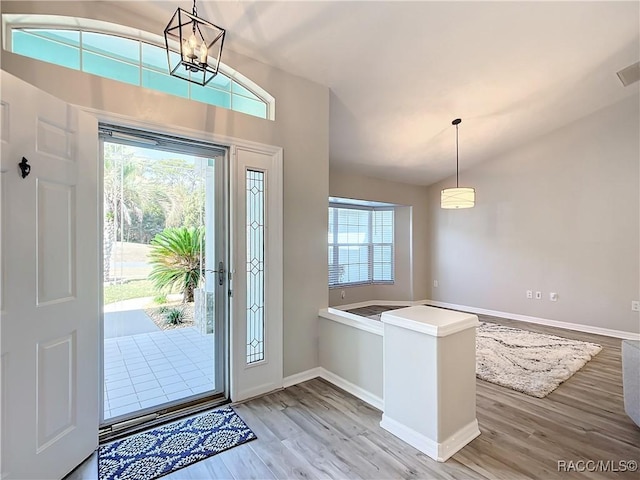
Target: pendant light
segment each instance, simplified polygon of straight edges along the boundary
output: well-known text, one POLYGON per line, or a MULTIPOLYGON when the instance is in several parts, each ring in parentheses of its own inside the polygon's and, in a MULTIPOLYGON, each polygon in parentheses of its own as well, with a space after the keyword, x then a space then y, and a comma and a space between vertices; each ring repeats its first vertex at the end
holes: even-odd
POLYGON ((180 8, 177 9, 164 31, 165 43, 170 75, 204 86, 217 76, 226 30, 198 16, 195 0, 193 0, 192 14, 180 8), (173 52, 172 47, 177 44, 180 53, 173 52))
POLYGON ((462 120, 460 119, 456 119, 451 122, 456 128, 456 187, 444 189, 441 192, 441 208, 446 209, 455 209, 470 208, 474 206, 475 202, 475 192, 474 188, 464 187, 459 187, 459 172, 458 137, 458 126, 462 120))

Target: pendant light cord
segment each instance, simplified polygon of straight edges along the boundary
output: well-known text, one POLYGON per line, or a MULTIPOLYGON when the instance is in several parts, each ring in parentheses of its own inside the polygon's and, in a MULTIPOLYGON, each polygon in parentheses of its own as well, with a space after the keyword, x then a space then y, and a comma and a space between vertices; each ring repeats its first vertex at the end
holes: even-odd
POLYGON ((458 124, 456 124, 456 175, 456 188, 460 187, 459 186, 459 162, 458 141, 458 124))
POLYGON ((458 125, 463 121, 459 118, 452 120, 452 126, 453 124, 456 128, 456 188, 459 188, 459 158, 458 129, 458 125))

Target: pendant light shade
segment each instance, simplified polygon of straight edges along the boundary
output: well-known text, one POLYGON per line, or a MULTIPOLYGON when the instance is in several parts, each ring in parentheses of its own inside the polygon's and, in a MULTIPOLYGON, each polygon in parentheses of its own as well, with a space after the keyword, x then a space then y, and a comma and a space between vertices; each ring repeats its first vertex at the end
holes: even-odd
POLYGON ((456 119, 451 122, 456 128, 456 187, 444 189, 441 192, 441 208, 446 209, 461 209, 474 207, 475 203, 475 189, 468 187, 459 187, 458 176, 459 178, 459 173, 458 136, 458 126, 462 120, 460 119, 456 119))
POLYGON ((475 201, 475 192, 474 188, 462 187, 443 189, 441 192, 441 208, 448 209, 452 209, 469 208, 474 207, 475 201))

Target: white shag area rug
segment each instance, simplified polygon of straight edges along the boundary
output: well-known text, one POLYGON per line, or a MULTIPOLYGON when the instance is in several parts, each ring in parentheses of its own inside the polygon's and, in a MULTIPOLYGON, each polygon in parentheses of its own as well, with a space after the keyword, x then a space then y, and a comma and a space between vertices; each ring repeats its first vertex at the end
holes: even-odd
POLYGON ((478 378, 539 398, 545 397, 584 366, 594 356, 603 349, 600 345, 543 334, 482 322, 478 328, 476 339, 476 374, 478 378))

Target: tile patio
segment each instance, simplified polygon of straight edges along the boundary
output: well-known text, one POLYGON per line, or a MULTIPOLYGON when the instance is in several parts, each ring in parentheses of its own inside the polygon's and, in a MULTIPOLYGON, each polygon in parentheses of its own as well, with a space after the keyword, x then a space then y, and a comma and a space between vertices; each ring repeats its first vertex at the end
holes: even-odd
POLYGON ((104 398, 104 419, 108 419, 210 390, 214 380, 213 335, 204 335, 194 328, 187 327, 104 339, 104 369, 105 375, 104 398))

